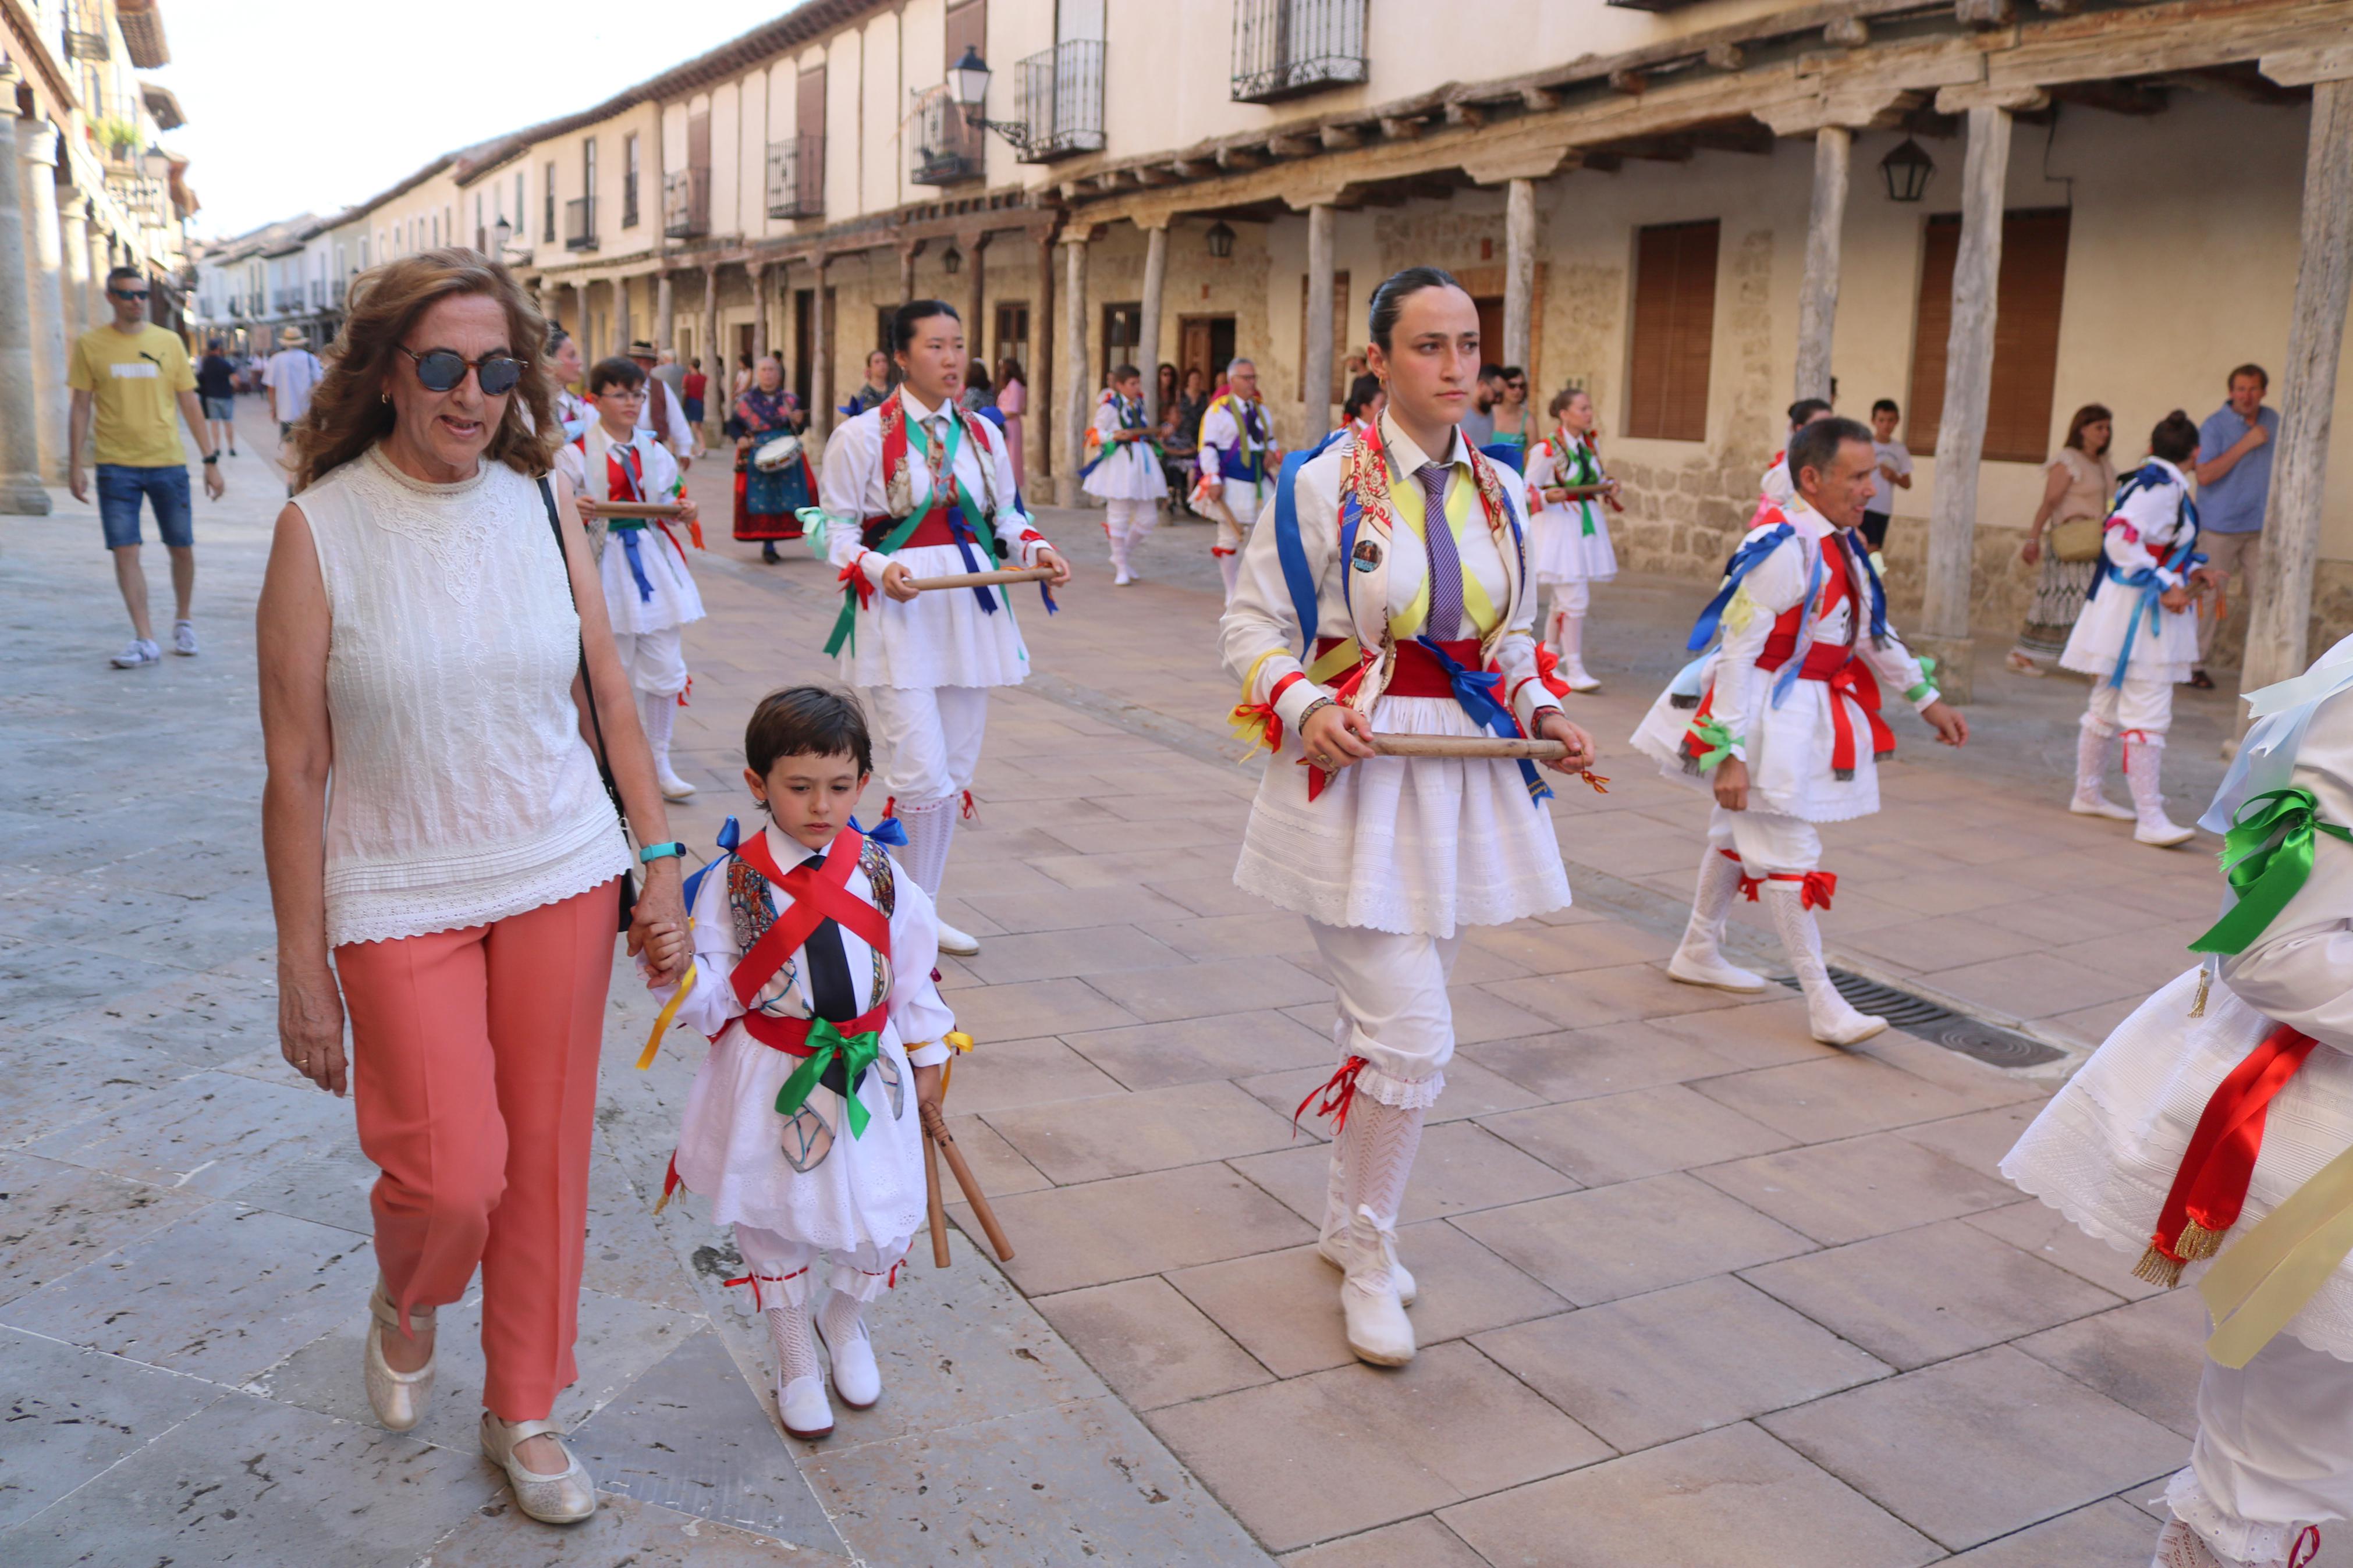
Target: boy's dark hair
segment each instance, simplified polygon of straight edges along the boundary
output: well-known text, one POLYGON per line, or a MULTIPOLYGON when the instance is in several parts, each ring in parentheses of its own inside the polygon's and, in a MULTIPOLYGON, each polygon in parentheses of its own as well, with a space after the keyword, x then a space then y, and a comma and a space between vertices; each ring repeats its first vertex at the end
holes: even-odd
POLYGON ((646 381, 646 372, 627 357, 614 356, 597 362, 587 373, 586 384, 588 395, 592 396, 610 386, 635 388, 646 381))
MULTIPOLYGON (((1142 374, 1140 368, 1132 363, 1122 363, 1114 367, 1111 374, 1111 381, 1115 385, 1133 378, 1140 378, 1142 374)), ((975 361, 976 365, 981 362, 975 361)))
POLYGON ((1901 415, 1900 405, 1893 398, 1881 398, 1873 404, 1871 411, 1874 416, 1883 411, 1901 415))
POLYGON ((2181 409, 2175 409, 2154 427, 2149 441, 2149 448, 2152 456, 2178 464, 2190 458, 2199 450, 2200 427, 2181 409))
POLYGON ((1815 419, 1818 416, 1829 413, 1832 406, 1828 401, 1818 398, 1803 398, 1788 405, 1788 417, 1790 428, 1794 431, 1815 419))
POLYGON ((846 693, 813 685, 777 689, 761 700, 749 720, 745 733, 745 763, 764 778, 780 757, 807 754, 825 756, 850 755, 861 776, 871 773, 871 741, 865 716, 857 700, 846 693))

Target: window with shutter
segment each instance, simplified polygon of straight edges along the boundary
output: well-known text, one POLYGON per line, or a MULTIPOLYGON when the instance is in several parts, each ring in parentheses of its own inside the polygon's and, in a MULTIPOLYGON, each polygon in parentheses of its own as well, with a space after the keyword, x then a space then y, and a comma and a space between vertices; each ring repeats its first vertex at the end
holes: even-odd
MULTIPOLYGON (((1995 341, 1983 460, 2042 463, 2049 454, 2058 339, 2069 234, 2069 212, 2063 208, 2006 212, 1997 289, 1995 341)), ((1927 220, 1916 314, 1913 371, 1905 428, 1905 444, 1915 452, 1933 451, 1940 428, 1950 326, 1953 277, 1961 228, 1958 215, 1937 215, 1927 220)))
POLYGON ((1716 219, 1699 222, 1642 227, 1637 235, 1626 434, 1634 437, 1697 441, 1705 439, 1719 231, 1716 219))

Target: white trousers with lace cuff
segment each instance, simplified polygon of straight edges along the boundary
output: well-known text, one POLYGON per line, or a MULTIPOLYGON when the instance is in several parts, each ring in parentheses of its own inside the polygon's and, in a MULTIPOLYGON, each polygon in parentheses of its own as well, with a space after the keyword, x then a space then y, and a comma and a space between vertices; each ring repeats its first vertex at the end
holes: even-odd
POLYGON ((1461 935, 1440 938, 1423 933, 1395 933, 1362 928, 1333 926, 1308 921, 1324 966, 1333 977, 1337 1016, 1334 1036, 1340 1058, 1361 1057, 1367 1064, 1356 1080, 1356 1091, 1394 1108, 1425 1108, 1435 1103, 1444 1086, 1443 1069, 1453 1054, 1454 1036, 1447 983, 1461 945, 1461 935))
POLYGON ((798 1309, 811 1300, 814 1287, 826 1287, 860 1302, 871 1302, 890 1288, 893 1269, 906 1253, 911 1237, 899 1240, 894 1247, 877 1247, 870 1243, 848 1253, 825 1251, 774 1232, 736 1223, 733 1229, 737 1250, 756 1289, 744 1303, 749 1310, 777 1307, 780 1300, 798 1309))
POLYGON ((2197 1395, 2199 1427, 2189 1467, 2173 1477, 2166 1491, 2167 1505, 2227 1562, 2263 1563, 2284 1559, 2302 1526, 2353 1519, 2353 1365, 2284 1334, 2272 1341, 2242 1370, 2206 1361, 2197 1395))

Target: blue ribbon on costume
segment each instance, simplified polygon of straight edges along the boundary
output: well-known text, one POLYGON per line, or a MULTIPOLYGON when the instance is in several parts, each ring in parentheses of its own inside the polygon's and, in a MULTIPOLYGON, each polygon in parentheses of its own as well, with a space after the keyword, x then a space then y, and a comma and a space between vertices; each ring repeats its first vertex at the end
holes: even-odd
POLYGON ((1814 621, 1811 611, 1822 585, 1826 551, 1818 547, 1813 554, 1800 605, 1799 627, 1793 649, 1773 682, 1770 698, 1771 705, 1778 709, 1794 688, 1810 651, 1813 637, 1814 621))
MULTIPOLYGON (((2114 581, 2124 587, 2139 591, 2140 600, 2128 621, 2117 664, 2107 682, 2114 689, 2123 685, 2141 620, 2146 616, 2153 637, 2158 629, 2162 594, 2167 590, 2157 567, 2143 567, 2126 574, 2105 558, 2104 534, 2102 568, 2086 596, 2088 602, 2103 581, 2114 581)), ((2184 489, 2178 520, 2189 523, 2189 534, 2178 541, 2163 563, 2164 571, 2179 575, 2192 566, 2204 563, 2208 557, 2193 550, 2200 529, 2195 504, 2184 489)), ((2129 475, 2118 487, 2114 513, 2134 492, 2174 482, 2172 475, 2153 462, 2129 475)))
POLYGON ((1716 636, 1723 614, 1746 574, 1796 531, 1786 521, 1738 547, 1727 563, 1725 577, 1716 595, 1704 605, 1687 641, 1687 651, 1702 652, 1716 636))
MULTIPOLYGON (((1425 632, 1413 639, 1438 661, 1447 676, 1456 700, 1473 721, 1491 732, 1504 739, 1521 739, 1521 731, 1509 710, 1495 694, 1503 678, 1500 672, 1473 670, 1456 660, 1425 632)), ((1542 781, 1530 759, 1520 758, 1517 764, 1533 802, 1550 798, 1554 792, 1542 781)))
POLYGON ((904 847, 908 842, 907 835, 901 821, 893 816, 887 816, 880 819, 873 828, 870 829, 861 826, 853 815, 847 823, 851 830, 872 841, 888 846, 904 847))
MULTIPOLYGON (((1297 475, 1306 463, 1345 437, 1345 430, 1333 432, 1311 452, 1291 454, 1282 459, 1276 485, 1274 521, 1278 559, 1303 639, 1302 660, 1311 662, 1319 619, 1316 579, 1308 565, 1300 533, 1295 491, 1297 475)), ((1348 578, 1343 560, 1344 597, 1348 578)))
POLYGON ((1525 446, 1504 442, 1482 446, 1478 449, 1483 456, 1510 468, 1514 472, 1525 472, 1526 451, 1525 446))
POLYGON ((684 881, 683 896, 686 906, 691 910, 703 879, 734 852, 740 842, 740 829, 737 818, 730 815, 724 821, 716 837, 716 846, 723 852, 690 875, 684 881))
POLYGON ((649 602, 653 596, 653 588, 645 572, 639 548, 639 536, 643 530, 639 527, 616 528, 610 531, 617 534, 624 549, 629 572, 637 585, 641 602, 649 602))

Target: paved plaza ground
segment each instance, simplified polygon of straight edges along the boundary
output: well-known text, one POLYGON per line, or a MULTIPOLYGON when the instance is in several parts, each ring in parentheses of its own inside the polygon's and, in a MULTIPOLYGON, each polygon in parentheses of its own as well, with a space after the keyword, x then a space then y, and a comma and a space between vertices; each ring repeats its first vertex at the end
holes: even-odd
MULTIPOLYGON (((1993 1174, 1997 1160, 2084 1048, 2173 973, 2215 905, 2210 839, 2164 853, 2063 810, 2082 684, 1983 676, 1971 748, 1949 754, 1905 717, 1880 817, 1828 830, 1832 962, 2059 1048, 2053 1061, 2008 1071, 1902 1033, 1844 1052, 1810 1041, 1793 993, 1749 1000, 1668 982, 1705 802, 1632 757, 1623 739, 1679 659, 1694 585, 1628 580, 1601 592, 1588 642, 1606 689, 1571 710, 1602 739, 1608 795, 1569 785, 1553 806, 1577 907, 1469 938, 1454 978, 1460 1050, 1409 1189, 1400 1249, 1421 1280, 1413 1366, 1375 1370, 1346 1352, 1331 1272, 1312 1251, 1327 1150, 1290 1110, 1330 1069, 1330 993, 1302 921, 1238 893, 1229 874, 1260 764, 1236 765, 1205 528, 1166 525, 1143 550, 1144 583, 1111 590, 1097 514, 1042 514, 1083 571, 1054 618, 1018 603, 1039 676, 993 700, 976 820, 957 841, 944 906, 984 946, 942 981, 977 1050, 956 1068, 948 1110, 1019 1251, 1001 1268, 959 1235, 944 1272, 922 1246, 871 1317, 888 1393, 819 1445, 787 1443, 775 1423, 765 1336, 719 1287, 737 1259, 696 1198, 650 1212, 701 1041, 674 1036, 649 1073, 630 1070, 653 1010, 626 966, 615 974, 595 1159, 578 1383, 557 1407, 607 1493, 596 1521, 567 1534, 523 1520, 474 1447, 479 1297, 448 1312, 434 1412, 405 1436, 372 1424, 357 1372, 373 1257, 351 1108, 297 1081, 276 1053, 250 617, 280 484, 248 447, 225 504, 199 507, 201 658, 114 672, 122 619, 90 508, 0 524, 0 1342, 10 1374, 0 1436, 0 1562, 44 1564, 1136 1564, 1284 1563, 1290 1567, 2140 1568, 2158 1525, 2148 1501, 2186 1454, 2202 1321, 2194 1294, 2159 1293, 1993 1174)), ((761 692, 823 674, 833 574, 800 550, 765 568, 719 525, 697 570, 712 617, 692 629, 680 769, 704 788, 672 821, 700 856, 742 795, 740 728, 761 692)), ((2185 691, 2171 763, 2177 816, 2193 816, 2216 780, 2228 702, 2185 691)), ((1741 950, 1787 973, 1745 905, 1741 950)))

